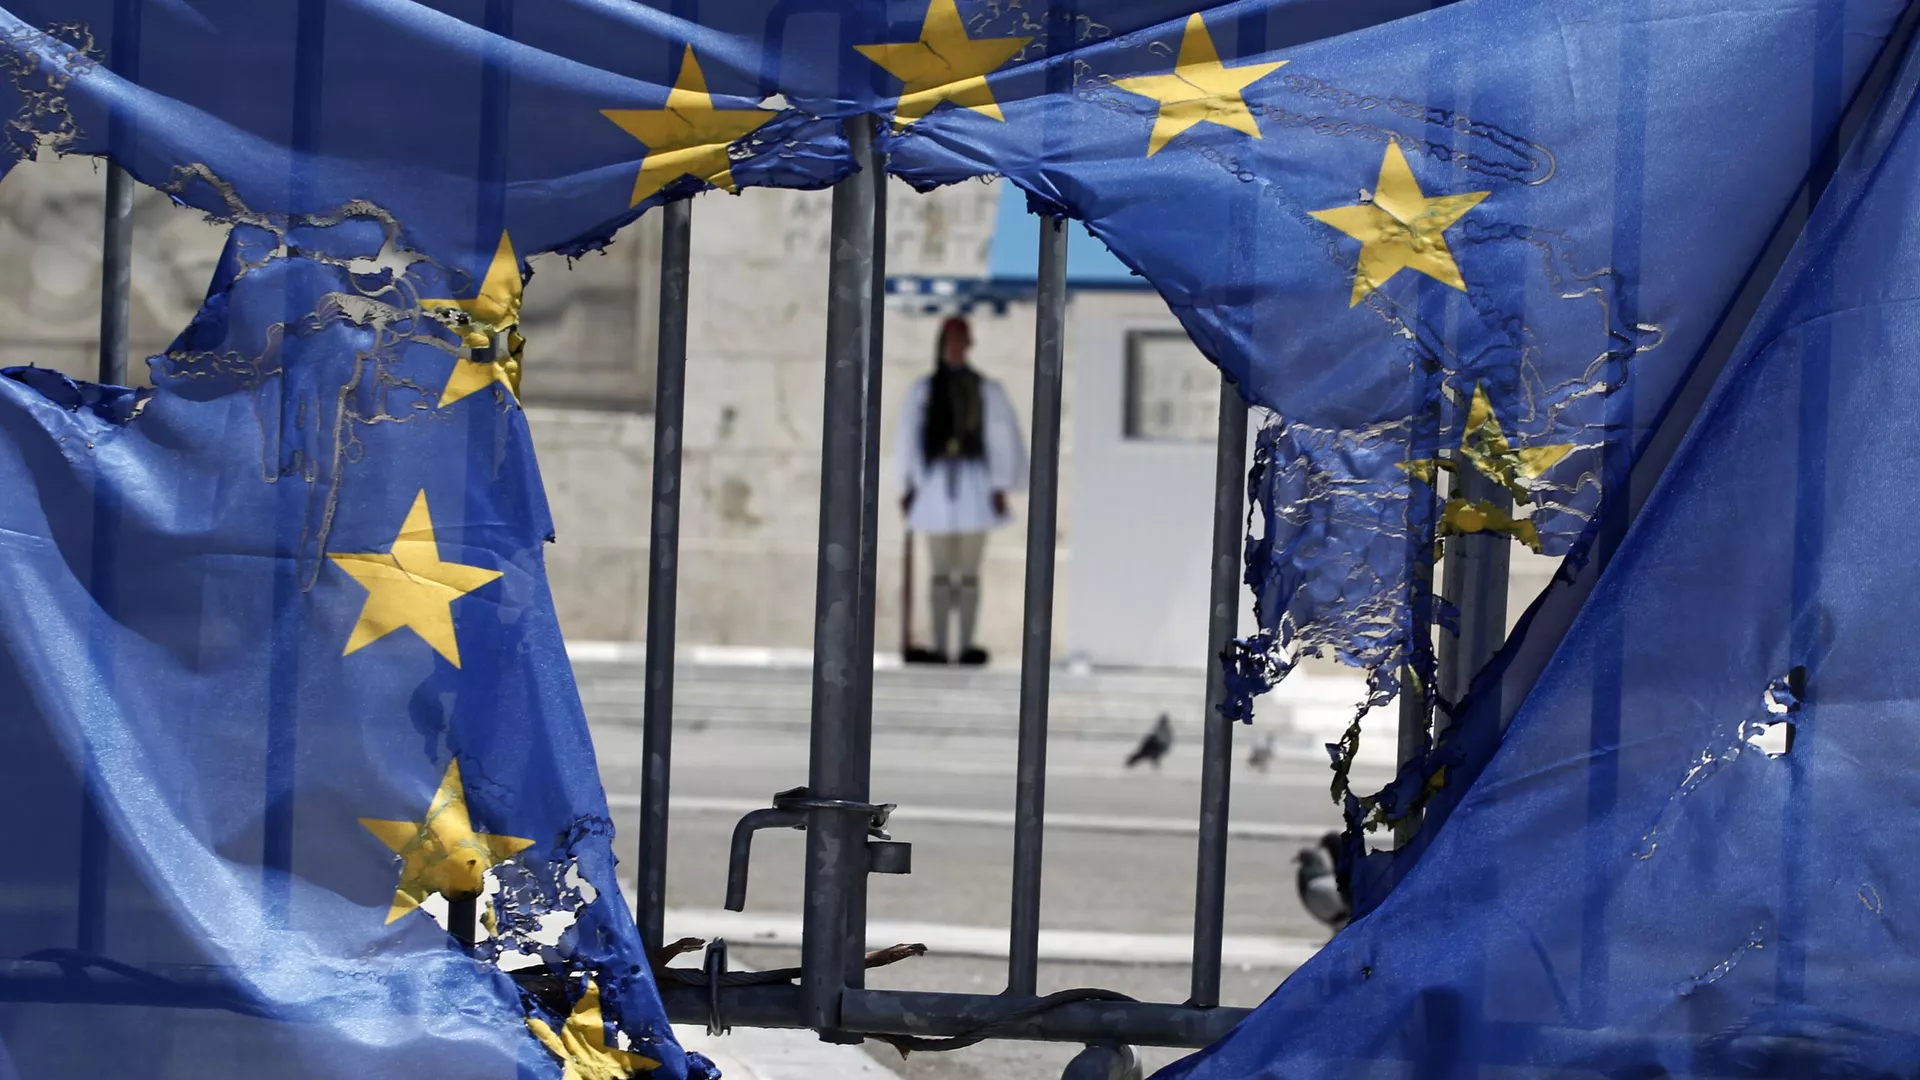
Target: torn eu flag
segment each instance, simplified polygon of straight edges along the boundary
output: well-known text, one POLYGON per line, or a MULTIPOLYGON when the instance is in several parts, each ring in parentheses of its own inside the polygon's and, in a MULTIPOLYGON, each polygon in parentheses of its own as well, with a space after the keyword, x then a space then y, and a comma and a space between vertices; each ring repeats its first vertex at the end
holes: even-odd
POLYGON ((825 186, 853 168, 837 121, 772 103, 778 88, 763 76, 761 35, 707 31, 637 3, 365 3, 331 0, 278 3, 226 0, 184 6, 152 0, 12 0, 0 8, 0 50, 8 58, 0 84, 10 162, 28 159, 43 140, 60 151, 108 155, 143 182, 224 220, 266 223, 329 217, 364 200, 404 221, 408 246, 447 257, 471 242, 476 221, 514 234, 523 254, 597 247, 649 206, 702 189, 825 186))
MULTIPOLYGON (((0 373, 0 541, 9 582, 0 593, 0 683, 6 752, 0 755, 0 816, 19 825, 0 875, 0 1077, 43 1080, 87 1075, 353 1077, 707 1077, 712 1067, 674 1043, 637 929, 616 885, 611 823, 543 572, 541 549, 552 533, 523 417, 507 387, 487 379, 458 397, 446 392, 471 363, 422 300, 470 298, 377 215, 350 218, 291 253, 282 234, 236 228, 205 308, 154 367, 152 392, 78 385, 39 368, 0 373), (400 270, 367 271, 359 260, 397 250, 400 270)), ((511 262, 494 283, 516 295, 522 271, 511 262)))
POLYGON ((1920 921, 1906 901, 1920 886, 1910 827, 1920 783, 1910 759, 1920 708, 1910 631, 1920 575, 1910 557, 1920 455, 1911 403, 1920 393, 1920 237, 1911 207, 1920 176, 1920 52, 1910 51, 1875 117, 1860 134, 1707 401, 1550 662, 1500 737, 1497 699, 1460 720, 1499 746, 1470 785, 1449 784, 1447 817, 1382 905, 1343 931, 1221 1043, 1160 1073, 1163 1080, 1309 1076, 1911 1077, 1920 1042, 1912 999, 1920 967, 1910 946, 1920 921))
MULTIPOLYGON (((1258 523, 1247 554, 1259 625, 1240 655, 1233 712, 1305 654, 1326 654, 1372 672, 1375 704, 1387 700, 1408 664, 1422 669, 1431 592, 1412 568, 1430 562, 1434 532, 1502 531, 1556 556, 1580 550, 1607 495, 1603 466, 1636 454, 1769 238, 1903 5, 1894 0, 1469 0, 1428 10, 1273 2, 1227 5, 1108 38, 1064 36, 993 82, 998 116, 955 108, 916 118, 888 143, 890 169, 923 186, 995 171, 1023 186, 1042 209, 1072 215, 1159 289, 1194 340, 1272 420, 1260 437, 1252 485, 1258 523), (1437 487, 1441 472, 1470 473, 1521 503, 1519 518, 1437 487)), ((991 37, 1003 24, 985 16, 967 25, 974 37, 991 37)))
MULTIPOLYGON (((226 220, 279 228, 326 224, 364 202, 394 217, 408 245, 478 275, 497 246, 526 254, 594 248, 649 205, 707 188, 826 185, 853 168, 838 121, 862 114, 888 118, 888 169, 920 185, 1003 174, 1047 209, 1077 217, 1161 292, 1201 348, 1274 420, 1260 440, 1253 488, 1260 524, 1248 558, 1260 626, 1238 655, 1233 712, 1310 652, 1370 670, 1377 704, 1393 692, 1406 665, 1425 671, 1430 591, 1415 572, 1433 532, 1501 531, 1552 554, 1579 553, 1607 493, 1604 467, 1636 453, 1782 215, 1900 7, 1898 0, 1366 0, 1260 0, 1198 12, 1179 0, 1005 5, 978 0, 855 1, 818 11, 765 0, 696 7, 577 0, 286 4, 11 0, 1 15, 16 155, 47 139, 63 150, 109 154, 142 180, 226 220), (1434 491, 1446 470, 1518 499, 1522 513, 1434 491)), ((514 373, 468 370, 449 397, 514 373)), ((497 305, 474 305, 475 333, 501 328, 497 305)))

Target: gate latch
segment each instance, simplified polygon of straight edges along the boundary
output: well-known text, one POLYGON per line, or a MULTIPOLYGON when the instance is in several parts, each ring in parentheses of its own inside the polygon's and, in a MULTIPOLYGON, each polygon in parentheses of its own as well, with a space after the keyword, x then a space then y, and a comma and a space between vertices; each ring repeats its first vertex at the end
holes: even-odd
POLYGON ((809 810, 829 810, 860 813, 868 819, 867 868, 868 873, 905 874, 911 873, 911 843, 892 840, 885 827, 896 804, 876 804, 812 797, 807 787, 802 786, 776 793, 770 807, 752 811, 741 817, 732 834, 725 906, 728 910, 744 911, 752 836, 756 830, 772 828, 805 829, 809 810))

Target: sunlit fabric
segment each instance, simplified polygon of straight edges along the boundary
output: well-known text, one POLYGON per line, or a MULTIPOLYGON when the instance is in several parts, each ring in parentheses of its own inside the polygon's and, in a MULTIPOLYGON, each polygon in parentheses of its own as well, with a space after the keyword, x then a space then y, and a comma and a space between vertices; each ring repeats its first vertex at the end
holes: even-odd
POLYGON ((66 151, 111 154, 146 182, 228 221, 324 223, 362 200, 394 218, 406 243, 477 279, 501 245, 523 254, 596 247, 648 206, 709 187, 824 186, 853 169, 838 121, 861 113, 889 117, 890 169, 920 185, 1001 173, 1052 209, 1078 217, 1163 293, 1199 344, 1277 424, 1262 438, 1256 490, 1263 525, 1249 559, 1261 622, 1235 673, 1235 713, 1308 650, 1368 668, 1383 696, 1409 657, 1410 625, 1428 603, 1406 568, 1436 516, 1427 484, 1402 468, 1456 442, 1477 387, 1518 446, 1567 448, 1563 460, 1508 485, 1538 510, 1524 523, 1442 512, 1451 526, 1501 528, 1558 553, 1577 547, 1601 496, 1594 460, 1602 446, 1632 439, 1655 414, 1782 209, 1896 6, 1895 0, 1543 4, 1535 0, 1268 0, 1199 13, 1181 0, 1013 5, 967 0, 798 6, 764 0, 722 4, 303 0, 299 3, 15 0, 4 9, 16 156, 45 140, 66 151))
POLYGON ((651 980, 646 951, 616 883, 611 822, 544 575, 541 550, 552 531, 522 413, 497 382, 448 402, 458 348, 405 301, 416 266, 399 276, 362 267, 394 241, 377 217, 331 231, 301 258, 285 258, 279 235, 239 228, 205 309, 154 369, 152 394, 76 385, 43 369, 0 372, 0 540, 8 586, 0 590, 1 812, 13 838, 0 869, 0 1075, 9 1079, 243 1077, 704 1077, 711 1067, 676 1046, 651 980), (83 825, 88 787, 100 817, 83 825))
POLYGON ((1920 444, 1910 403, 1920 391, 1920 232, 1912 208, 1920 177, 1920 54, 1913 55, 1854 146, 1703 409, 1552 661, 1477 780, 1450 790, 1445 823, 1382 906, 1344 930, 1222 1043, 1164 1071, 1163 1080, 1317 1077, 1912 1077, 1920 1057, 1915 896, 1920 884, 1909 828, 1920 784, 1906 757, 1920 719, 1910 626, 1920 570, 1904 538, 1920 508, 1920 444))
POLYGON ((537 563, 545 515, 514 398, 539 365, 517 332, 528 256, 595 249, 649 207, 701 191, 826 186, 853 170, 842 121, 876 117, 891 171, 921 186, 1003 174, 1045 211, 1074 216, 1164 295, 1202 350, 1275 420, 1259 438, 1248 571, 1260 619, 1230 673, 1234 716, 1308 651, 1368 669, 1375 704, 1432 662, 1414 628, 1448 619, 1418 575, 1435 532, 1493 530, 1552 553, 1579 552, 1612 488, 1724 313, 1885 41, 1901 0, 1313 0, 1033 2, 974 0, 643 2, 619 0, 0 0, 0 106, 12 165, 43 149, 99 155, 236 230, 224 267, 196 321, 154 368, 151 400, 24 371, 0 380, 0 534, 20 583, 0 599, 0 697, 16 710, 5 802, 27 839, 0 886, 20 914, 0 929, 0 958, 27 956, 121 982, 199 1010, 97 1005, 8 1004, 0 1029, 0 1068, 33 1078, 105 1071, 108 1052, 136 1044, 151 1075, 196 1076, 274 1058, 272 1075, 493 1075, 700 1071, 673 1048, 613 878, 604 807, 537 563), (1518 513, 1439 496, 1441 473, 1483 475, 1519 500, 1518 513), (470 948, 448 934, 466 910, 481 914, 470 948), (88 776, 103 816, 79 817, 88 776), (159 984, 143 970, 197 964, 159 984))
MULTIPOLYGON (((648 206, 709 187, 823 186, 854 169, 837 118, 874 112, 910 121, 957 110, 991 121, 1003 95, 1031 92, 1018 76, 1045 55, 1183 20, 1191 0, 1008 6, 965 0, 689 3, 670 0, 206 0, 10 0, 0 8, 0 46, 9 58, 0 93, 13 159, 28 155, 42 137, 63 151, 112 155, 143 181, 209 213, 238 220, 329 213, 368 199, 403 223, 409 245, 450 259, 470 249, 482 262, 503 230, 525 254, 596 246, 648 206)), ((1427 8, 1427 0, 1272 0, 1269 6, 1318 35, 1427 8)))
MULTIPOLYGON (((1249 572, 1260 623, 1236 657, 1234 715, 1308 652, 1368 669, 1377 702, 1430 660, 1412 632, 1432 603, 1409 566, 1432 531, 1502 531, 1554 555, 1579 550, 1605 492, 1602 450, 1639 445, 1770 234, 1899 7, 1898 0, 1468 0, 1264 0, 1199 12, 1180 0, 1012 5, 966 0, 827 4, 332 0, 290 3, 14 0, 4 9, 16 155, 45 140, 66 151, 112 154, 143 180, 228 221, 324 223, 364 200, 398 221, 404 242, 477 281, 500 247, 526 254, 594 248, 650 205, 711 187, 824 186, 853 169, 839 121, 863 113, 887 118, 889 169, 921 186, 1004 174, 1047 210, 1077 217, 1164 295, 1202 350, 1276 419, 1259 443, 1249 572), (1455 461, 1477 394, 1513 447, 1539 467, 1499 473, 1521 513, 1436 503, 1432 485, 1455 461)), ((470 314, 481 331, 509 325, 497 310, 470 314)), ((455 398, 485 379, 481 371, 446 388, 455 398)))
MULTIPOLYGON (((14 153, 30 152, 37 133, 65 151, 109 153, 142 180, 200 209, 236 221, 332 214, 358 200, 369 200, 404 223, 408 245, 452 259, 473 248, 483 260, 505 230, 524 254, 596 245, 645 207, 706 186, 822 186, 851 168, 837 123, 763 103, 776 89, 762 74, 764 37, 727 26, 702 29, 633 3, 391 2, 384 0, 227 0, 190 4, 146 0, 28 0, 4 5, 14 153)), ((763 20, 776 43, 781 25, 763 20)))
MULTIPOLYGON (((1428 556, 1431 532, 1499 530, 1557 555, 1579 548, 1605 495, 1602 452, 1637 447, 1728 307, 1902 7, 1896 0, 1470 1, 1387 20, 1285 5, 1231 4, 1135 33, 1075 42, 1069 56, 1019 66, 993 84, 999 118, 968 110, 934 111, 891 143, 891 169, 922 185, 998 171, 1080 221, 1161 291, 1198 345, 1276 419, 1259 437, 1249 575, 1260 621, 1235 674, 1234 712, 1307 652, 1368 668, 1379 702, 1397 685, 1403 665, 1426 666, 1409 633, 1432 603, 1409 567, 1428 556), (1518 521, 1435 496, 1437 472, 1464 467, 1482 470, 1521 502, 1518 521)), ((997 24, 984 18, 968 28, 981 37, 997 24)))

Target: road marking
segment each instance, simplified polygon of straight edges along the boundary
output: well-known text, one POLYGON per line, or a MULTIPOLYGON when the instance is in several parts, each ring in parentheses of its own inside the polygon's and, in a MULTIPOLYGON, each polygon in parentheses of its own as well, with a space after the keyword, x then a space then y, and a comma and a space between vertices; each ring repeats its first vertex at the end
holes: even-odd
MULTIPOLYGON (((1197 836, 1197 822, 1186 819, 1049 812, 1044 818, 1048 829, 1138 835, 1197 836)), ((893 811, 890 821, 900 823, 979 826, 1012 829, 1016 815, 1008 811, 943 806, 904 806, 893 811)), ((1235 822, 1229 824, 1230 838, 1314 843, 1334 827, 1277 823, 1235 822)), ((714 814, 737 817, 769 805, 767 801, 689 796, 671 797, 669 811, 698 814, 714 814)), ((637 794, 608 794, 609 809, 627 811, 638 810, 642 802, 637 794)))
MULTIPOLYGON (((794 672, 811 671, 812 654, 810 649, 680 644, 675 648, 676 668, 731 668, 746 667, 794 672)), ((572 663, 618 664, 638 668, 646 660, 644 643, 620 641, 584 641, 568 640, 564 645, 572 663)), ((874 664, 875 670, 891 670, 903 667, 900 654, 875 652, 874 664)))
MULTIPOLYGON (((1185 965, 1192 961, 1192 938, 1186 935, 1042 929, 1039 934, 1039 957, 1042 961, 1167 965, 1185 965)), ((734 943, 798 948, 801 940, 801 915, 736 912, 719 909, 669 909, 665 914, 666 939, 688 936, 709 939, 723 937, 734 943)), ((925 943, 930 954, 1004 960, 1009 954, 1008 928, 877 920, 868 923, 866 948, 877 949, 900 943, 925 943)), ((1295 969, 1304 963, 1325 944, 1315 939, 1226 934, 1222 947, 1222 963, 1233 967, 1295 969)))
MULTIPOLYGON (((1006 750, 1014 734, 1009 731, 1006 738, 923 738, 895 733, 876 739, 874 770, 924 774, 1013 778, 1018 773, 1006 750), (972 748, 961 750, 948 743, 987 743, 993 758, 959 756, 983 752, 972 748)), ((1281 750, 1277 753, 1274 772, 1262 773, 1236 768, 1233 779, 1235 786, 1330 789, 1331 775, 1325 751, 1281 750)), ((1093 779, 1134 783, 1158 781, 1199 782, 1201 762, 1192 758, 1176 761, 1162 770, 1128 769, 1120 764, 1084 764, 1050 761, 1046 771, 1049 779, 1093 779)), ((709 728, 706 739, 682 736, 676 743, 676 764, 683 767, 728 767, 739 761, 738 731, 717 739, 709 728)), ((795 729, 794 738, 763 742, 752 763, 785 765, 797 760, 804 763, 804 729, 795 729), (799 747, 802 756, 796 759, 790 750, 799 747)), ((1357 786, 1383 785, 1393 778, 1392 763, 1362 755, 1352 775, 1357 786)), ((639 740, 638 728, 616 729, 602 727, 595 730, 597 740, 610 730, 621 730, 628 739, 639 740)), ((1135 739, 1111 741, 1131 747, 1135 739)))
POLYGON ((730 1034, 718 1037, 707 1036, 704 1028, 688 1025, 674 1025, 673 1032, 684 1048, 704 1054, 718 1067, 725 1080, 900 1080, 897 1074, 886 1068, 859 1047, 821 1042, 811 1030, 733 1028, 730 1034))

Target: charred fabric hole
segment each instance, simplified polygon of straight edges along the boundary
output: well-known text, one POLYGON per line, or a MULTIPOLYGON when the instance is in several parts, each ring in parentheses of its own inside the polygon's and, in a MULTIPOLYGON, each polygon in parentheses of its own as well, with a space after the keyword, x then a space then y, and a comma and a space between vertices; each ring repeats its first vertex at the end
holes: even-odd
MULTIPOLYGON (((302 589, 314 588, 349 471, 365 459, 361 431, 375 425, 412 422, 431 414, 446 385, 431 376, 424 386, 408 354, 417 347, 445 354, 455 372, 464 355, 461 339, 433 314, 436 298, 465 295, 480 286, 471 270, 446 265, 409 245, 402 222, 389 210, 366 200, 348 200, 330 211, 292 214, 253 210, 233 185, 202 163, 179 165, 159 191, 207 213, 208 221, 232 227, 217 288, 164 358, 155 364, 155 381, 167 392, 198 399, 228 393, 253 393, 264 482, 297 475, 321 490, 301 535, 302 589), (249 276, 276 264, 335 267, 340 285, 310 289, 310 309, 266 326, 261 340, 230 349, 222 321, 229 304, 254 301, 249 276), (336 376, 288 360, 292 342, 345 324, 372 334, 355 352, 351 369, 336 376)), ((509 355, 518 361, 519 337, 509 332, 509 355)))
POLYGON ((1650 859, 1658 848, 1660 831, 1677 811, 1681 802, 1748 749, 1761 751, 1771 760, 1786 756, 1792 749, 1795 736, 1795 723, 1787 717, 1799 711, 1806 691, 1808 674, 1805 666, 1796 666, 1785 674, 1770 681, 1761 698, 1765 716, 1781 719, 1746 718, 1717 743, 1702 750, 1660 814, 1633 851, 1635 858, 1650 859))
POLYGON ((562 939, 599 895, 597 890, 586 878, 575 861, 571 859, 542 869, 559 872, 546 881, 531 868, 503 865, 496 881, 498 892, 493 905, 497 926, 491 957, 504 972, 530 967, 564 965, 570 958, 562 947, 562 939))
POLYGON ((519 989, 529 1033, 565 1064, 567 1077, 608 1078, 638 1075, 659 1066, 661 1038, 654 1032, 631 1033, 619 1018, 618 1003, 635 969, 609 966, 610 957, 590 955, 571 933, 601 895, 581 869, 576 848, 585 840, 602 836, 610 826, 604 819, 582 818, 561 837, 565 854, 553 860, 516 860, 500 863, 487 872, 482 921, 471 950, 476 960, 509 974, 519 989))
POLYGON ((1770 758, 1779 758, 1791 751, 1795 732, 1795 725, 1789 721, 1781 721, 1776 723, 1756 725, 1752 734, 1748 736, 1747 744, 1762 751, 1770 758))
POLYGON ((1369 855, 1382 852, 1391 852, 1396 850, 1398 838, 1391 832, 1368 831, 1362 834, 1364 849, 1364 854, 1369 855))
MULTIPOLYGON (((1451 610, 1414 566, 1422 537, 1501 533, 1547 555, 1580 560, 1601 499, 1593 470, 1578 460, 1599 454, 1610 440, 1603 402, 1629 382, 1633 362, 1665 340, 1661 326, 1630 320, 1620 271, 1582 256, 1573 237, 1529 225, 1468 220, 1459 243, 1513 249, 1564 302, 1597 307, 1599 334, 1564 346, 1576 355, 1548 357, 1535 330, 1518 321, 1487 324, 1488 338, 1469 352, 1450 352, 1434 343, 1451 337, 1422 322, 1415 311, 1370 300, 1366 306, 1404 346, 1409 373, 1427 377, 1426 406, 1408 418, 1347 431, 1276 422, 1261 433, 1249 486, 1255 507, 1247 551, 1247 582, 1255 595, 1259 632, 1236 643, 1225 713, 1237 720, 1251 716, 1251 700, 1283 679, 1303 655, 1329 655, 1368 674, 1370 709, 1386 704, 1408 683, 1430 686, 1433 657, 1425 627, 1448 624, 1451 610), (1433 489, 1439 470, 1485 473, 1531 511, 1523 516, 1491 502, 1438 498, 1433 489), (1549 379, 1548 362, 1579 361, 1585 376, 1576 380, 1549 379), (1353 462, 1399 464, 1398 478, 1353 462), (1514 385, 1540 390, 1515 395, 1514 385)), ((1288 71, 1277 81, 1303 102, 1297 114, 1269 101, 1258 107, 1271 122, 1326 134, 1369 134, 1415 153, 1506 181, 1543 183, 1557 168, 1554 152, 1519 132, 1505 131, 1437 106, 1377 98, 1288 71), (1368 126, 1366 114, 1379 108, 1444 134, 1426 141, 1404 131, 1368 126), (1327 120, 1329 109, 1348 113, 1336 127, 1327 120)), ((1334 755, 1334 801, 1343 800, 1357 732, 1351 729, 1334 755)), ((1410 785, 1418 792, 1440 775, 1430 741, 1410 785)), ((1228 156, 1206 156, 1238 179, 1247 179, 1228 156)), ((1369 818, 1388 793, 1363 801, 1369 818)), ((1449 713, 1456 703, 1433 700, 1434 707, 1449 713)))
POLYGON ((1785 718, 1799 711, 1806 693, 1807 669, 1803 664, 1793 668, 1786 674, 1771 681, 1763 696, 1763 704, 1768 714, 1783 718, 1774 722, 1758 725, 1748 738, 1749 742, 1772 757, 1780 757, 1792 750, 1796 728, 1793 721, 1785 718))
POLYGON ((33 159, 43 146, 57 153, 68 153, 83 134, 64 93, 73 78, 89 74, 98 68, 104 52, 86 23, 55 23, 43 31, 24 25, 0 35, 0 65, 4 65, 20 103, 15 115, 5 122, 7 148, 16 164, 33 159))

